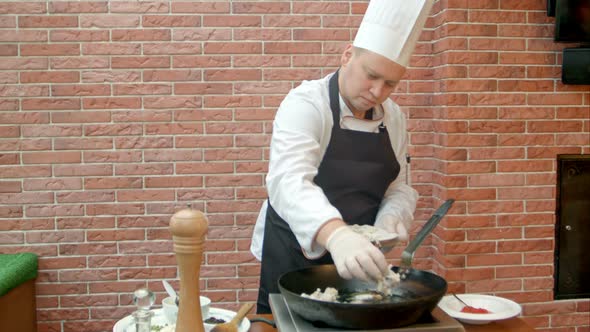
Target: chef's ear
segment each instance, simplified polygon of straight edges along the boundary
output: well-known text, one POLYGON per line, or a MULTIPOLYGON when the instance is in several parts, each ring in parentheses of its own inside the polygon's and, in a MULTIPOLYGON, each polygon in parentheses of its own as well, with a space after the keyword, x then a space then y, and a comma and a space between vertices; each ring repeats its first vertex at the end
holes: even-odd
POLYGON ((353 56, 354 50, 354 48, 352 44, 348 44, 344 51, 343 52, 341 58, 341 65, 344 66, 349 63, 353 56))

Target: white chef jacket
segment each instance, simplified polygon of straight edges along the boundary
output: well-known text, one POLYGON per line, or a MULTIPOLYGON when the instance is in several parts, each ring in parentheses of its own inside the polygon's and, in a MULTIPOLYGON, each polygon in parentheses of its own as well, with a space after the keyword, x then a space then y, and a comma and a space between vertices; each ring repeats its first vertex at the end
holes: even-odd
MULTIPOLYGON (((324 223, 335 218, 342 218, 340 212, 329 202, 322 189, 313 182, 330 140, 333 120, 329 99, 328 85, 331 74, 321 79, 310 81, 303 81, 301 85, 290 91, 280 105, 273 124, 273 132, 270 148, 270 160, 266 183, 270 202, 275 210, 289 225, 307 258, 313 259, 318 258, 325 252, 325 248, 314 241, 315 235, 324 223)), ((408 230, 412 221, 418 195, 416 191, 405 183, 407 142, 406 125, 404 115, 392 100, 387 99, 381 107, 375 107, 373 120, 364 120, 355 118, 340 96, 340 126, 344 129, 373 132, 378 132, 381 122, 387 127, 392 147, 400 166, 400 173, 387 189, 377 215, 377 220, 388 213, 401 219, 408 230)), ((267 206, 268 200, 263 203, 255 225, 250 250, 257 259, 261 260, 267 206)))

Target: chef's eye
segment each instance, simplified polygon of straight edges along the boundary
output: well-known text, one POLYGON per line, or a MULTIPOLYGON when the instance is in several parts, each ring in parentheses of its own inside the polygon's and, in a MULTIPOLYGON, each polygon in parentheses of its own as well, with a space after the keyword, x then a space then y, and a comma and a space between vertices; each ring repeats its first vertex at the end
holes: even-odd
POLYGON ((368 72, 367 76, 370 80, 374 80, 377 79, 377 76, 369 73, 368 72))

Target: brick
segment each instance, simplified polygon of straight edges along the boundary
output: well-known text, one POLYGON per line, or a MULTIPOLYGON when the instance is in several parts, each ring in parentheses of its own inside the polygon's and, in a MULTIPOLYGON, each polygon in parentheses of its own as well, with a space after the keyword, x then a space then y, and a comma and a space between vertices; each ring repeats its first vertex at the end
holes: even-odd
POLYGON ((220 107, 224 108, 239 107, 251 107, 262 106, 262 101, 260 97, 256 96, 235 96, 233 97, 217 96, 204 97, 204 106, 208 108, 213 108, 220 107))
POLYGON ((481 105, 523 105, 526 103, 527 95, 518 93, 503 94, 501 93, 474 93, 469 96, 469 103, 474 106, 481 105))
POLYGON ((87 98, 83 99, 82 104, 84 109, 139 109, 141 104, 140 98, 134 97, 94 97, 92 98, 87 98))
POLYGON ((75 203, 106 202, 111 202, 115 201, 115 193, 112 191, 88 191, 86 192, 61 192, 56 194, 56 199, 58 203, 75 203))
POLYGON ((43 44, 39 45, 33 44, 20 44, 20 56, 63 56, 80 55, 80 48, 78 44, 59 44, 43 44))
POLYGON ((221 28, 201 28, 196 30, 194 29, 189 29, 175 28, 172 33, 172 41, 199 41, 228 40, 232 40, 232 30, 230 29, 219 27, 221 28))
POLYGON ((284 3, 276 1, 276 2, 261 3, 257 2, 232 3, 232 12, 237 14, 252 13, 266 14, 279 13, 290 13, 290 6, 288 3, 284 3))
POLYGON ((202 23, 203 27, 261 27, 261 17, 257 16, 239 15, 208 15, 203 17, 202 23))
POLYGON ((259 29, 253 28, 249 28, 245 29, 234 29, 233 34, 235 40, 263 40, 268 41, 273 40, 278 41, 291 39, 291 30, 286 29, 270 28, 271 29, 263 28, 259 29))
POLYGON ((149 55, 158 55, 181 54, 200 54, 202 49, 200 44, 196 43, 191 43, 185 42, 179 43, 174 42, 170 43, 144 43, 143 48, 144 54, 149 55))
POLYGON ((4 30, 2 35, 0 37, 0 41, 5 42, 46 42, 48 39, 48 34, 46 31, 32 30, 4 30))
POLYGON ((581 104, 583 98, 583 94, 531 94, 527 96, 528 104, 537 105, 572 105, 581 104))
MULTIPOLYGON (((111 90, 110 86, 106 85, 98 84, 85 84, 67 85, 62 85, 52 86, 51 92, 53 96, 103 96, 111 94, 111 90)), ((89 117, 87 116, 93 113, 89 112, 90 114, 86 113, 83 117, 89 117)), ((100 114, 99 112, 93 112, 96 114, 100 114)), ((108 116, 107 112, 103 114, 108 116)), ((70 114, 76 114, 71 112, 70 112, 70 114)), ((85 122, 84 120, 79 122, 85 122)))
POLYGON ((0 69, 5 70, 28 70, 43 69, 47 69, 49 61, 45 58, 19 58, 15 59, 7 58, 0 62, 0 69))
POLYGON ((201 107, 201 100, 197 97, 186 97, 183 96, 179 97, 143 97, 143 104, 145 108, 155 109, 174 108, 190 108, 192 109, 201 107))
POLYGON ((202 163, 196 162, 192 163, 176 163, 176 174, 198 174, 211 173, 215 174, 224 173, 229 173, 233 172, 233 164, 229 163, 220 162, 212 163, 202 163))
MULTIPOLYGON (((106 230, 87 231, 86 237, 87 241, 129 241, 138 240, 142 241, 145 240, 145 230, 140 229, 128 230, 106 230)), ((130 265, 120 265, 123 266, 143 266, 146 259, 139 259, 141 260, 134 259, 138 263, 130 265)), ((118 267, 110 264, 109 264, 98 266, 100 267, 109 266, 118 267)), ((127 262, 132 262, 131 257, 123 259, 127 259, 127 262)), ((119 261, 123 261, 122 257, 119 257, 119 261)), ((113 257, 112 261, 114 261, 115 257, 113 257)))
POLYGON ((69 205, 63 204, 58 205, 32 205, 27 207, 26 212, 26 217, 45 217, 68 216, 82 216, 84 213, 84 209, 83 205, 79 205, 73 204, 69 205))
POLYGON ((175 196, 174 190, 126 190, 118 192, 117 197, 118 202, 124 202, 137 201, 141 202, 152 201, 170 201, 174 200, 175 196))
POLYGON ((523 121, 471 121, 468 128, 470 133, 524 133, 526 129, 526 123, 523 121))
POLYGON ((23 110, 76 110, 80 109, 80 103, 79 99, 65 98, 36 98, 34 99, 23 99, 21 104, 23 110))
POLYGON ((115 226, 115 217, 60 217, 56 219, 57 229, 90 229, 111 228, 115 226))
POLYGON ((171 31, 166 29, 143 29, 139 30, 131 29, 114 29, 111 33, 111 39, 114 41, 130 41, 134 42, 139 41, 171 41, 171 31))
POLYGON ((17 193, 22 192, 22 185, 20 181, 0 181, 0 193, 17 193))
POLYGON ((551 65, 555 63, 555 55, 552 53, 506 53, 500 52, 498 60, 500 64, 508 64, 541 65, 551 65))
POLYGON ((149 124, 145 125, 144 133, 147 135, 180 135, 203 134, 203 125, 199 123, 194 124, 192 123, 173 123, 169 124, 149 124))
POLYGON ((159 122, 164 121, 168 122, 172 119, 172 115, 171 111, 161 110, 150 111, 144 110, 138 111, 118 111, 110 112, 113 122, 159 122))
MULTIPOLYGON (((154 81, 179 82, 177 81, 197 81, 201 80, 201 71, 196 70, 187 69, 189 70, 143 70, 143 78, 145 82, 154 81)), ((179 84, 175 84, 176 87, 179 84)))
POLYGON ((13 178, 36 177, 51 176, 51 166, 11 166, 9 167, 0 167, 0 178, 5 179, 9 178, 13 178))
POLYGON ((579 121, 570 121, 533 121, 529 122, 527 128, 528 132, 535 133, 550 132, 554 133, 561 132, 580 132, 583 127, 583 123, 579 121))
POLYGON ((169 57, 161 56, 140 56, 136 57, 111 57, 111 64, 112 68, 170 68, 170 61, 169 57))
POLYGON ((38 71, 34 72, 21 72, 20 77, 21 83, 72 83, 80 81, 80 73, 73 71, 63 71, 57 72, 45 71, 41 72, 38 71))
POLYGON ((98 14, 94 15, 84 15, 80 17, 79 25, 83 28, 111 28, 134 27, 139 27, 140 23, 140 17, 137 15, 126 15, 122 16, 120 15, 98 14))
POLYGON ((119 149, 128 149, 133 148, 137 149, 156 148, 164 148, 173 146, 173 139, 169 137, 126 137, 122 138, 115 138, 115 147, 119 149))
POLYGON ((197 68, 206 67, 230 67, 230 60, 231 60, 229 56, 192 56, 178 55, 173 58, 173 64, 175 68, 190 68, 199 67, 197 68))
POLYGON ((109 31, 105 30, 94 31, 84 30, 78 30, 72 29, 64 30, 57 29, 49 31, 49 40, 53 42, 105 42, 109 41, 109 31))
MULTIPOLYGON (((77 150, 82 149, 86 150, 103 149, 109 149, 113 147, 112 138, 54 138, 54 150, 77 150)), ((79 136, 77 135, 71 135, 74 136, 79 136)))
POLYGON ((197 27, 201 25, 201 17, 196 15, 176 15, 172 16, 168 15, 144 15, 142 18, 142 26, 147 27, 197 27))
POLYGON ((303 2, 297 2, 293 4, 293 8, 292 12, 299 14, 314 14, 318 13, 327 14, 348 14, 350 9, 348 4, 344 3, 319 3, 308 1, 303 2))
POLYGON ((317 42, 266 42, 264 45, 264 53, 269 54, 317 54, 321 53, 321 44, 317 42))
POLYGON ((104 1, 80 2, 72 1, 62 1, 58 2, 49 2, 49 13, 69 13, 73 14, 78 13, 104 13, 108 12, 108 2, 104 1))
POLYGON ((1 48, 0 49, 0 56, 17 56, 18 54, 18 46, 16 45, 5 45, 1 48))
POLYGON ((81 162, 81 156, 80 152, 30 152, 22 154, 22 164, 46 164, 77 163, 81 162))
POLYGON ((223 42, 205 42, 203 50, 204 54, 258 54, 262 53, 262 43, 256 42, 235 42, 231 43, 223 42))
MULTIPOLYGON (((82 54, 85 55, 139 55, 141 52, 141 45, 137 43, 123 43, 101 44, 88 44, 82 44, 82 54)), ((120 75, 122 73, 116 73, 120 75)))
POLYGON ((167 2, 163 1, 143 2, 139 3, 135 2, 128 2, 123 1, 111 4, 111 12, 120 13, 137 13, 135 12, 144 13, 165 13, 169 12, 169 5, 167 2))
POLYGON ((508 11, 500 10, 496 11, 490 10, 469 10, 469 22, 476 23, 526 23, 526 12, 522 11, 508 11))
POLYGON ((472 38, 469 42, 469 50, 487 50, 510 51, 524 51, 526 48, 526 41, 524 40, 512 39, 504 38, 472 38))
POLYGON ((78 27, 78 18, 74 16, 63 16, 59 15, 43 16, 28 16, 24 15, 18 17, 18 28, 47 28, 70 27, 78 27))
POLYGON ((81 296, 65 296, 61 297, 61 305, 64 307, 89 307, 93 308, 95 307, 114 306, 118 305, 118 297, 111 295, 85 295, 81 296))
POLYGON ((112 165, 56 165, 53 167, 55 176, 99 176, 112 175, 112 165))
POLYGON ((125 164, 115 165, 115 175, 157 175, 172 174, 173 170, 173 164, 163 163, 155 164, 151 164, 125 164))
POLYGON ((298 15, 263 15, 263 26, 268 27, 294 27, 298 28, 303 27, 320 27, 322 23, 322 17, 318 16, 298 15))
POLYGON ((45 96, 49 96, 49 90, 44 86, 38 85, 40 86, 34 85, 27 86, 17 85, 5 85, 2 87, 0 87, 0 96, 7 97, 24 97, 45 96))

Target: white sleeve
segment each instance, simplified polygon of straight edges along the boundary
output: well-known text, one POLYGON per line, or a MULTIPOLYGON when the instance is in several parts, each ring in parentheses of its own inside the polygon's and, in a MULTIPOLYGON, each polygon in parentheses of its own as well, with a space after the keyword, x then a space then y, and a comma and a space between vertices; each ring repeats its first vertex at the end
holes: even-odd
POLYGON ((275 210, 289 225, 307 257, 316 258, 325 252, 324 248, 315 243, 314 238, 319 228, 327 221, 334 218, 341 218, 339 211, 329 202, 322 189, 313 182, 324 154, 326 142, 323 146, 320 141, 325 140, 326 128, 330 130, 327 134, 328 140, 331 131, 332 123, 331 117, 326 117, 314 102, 306 98, 286 98, 279 108, 274 121, 270 152, 271 157, 266 182, 270 203, 275 210))

